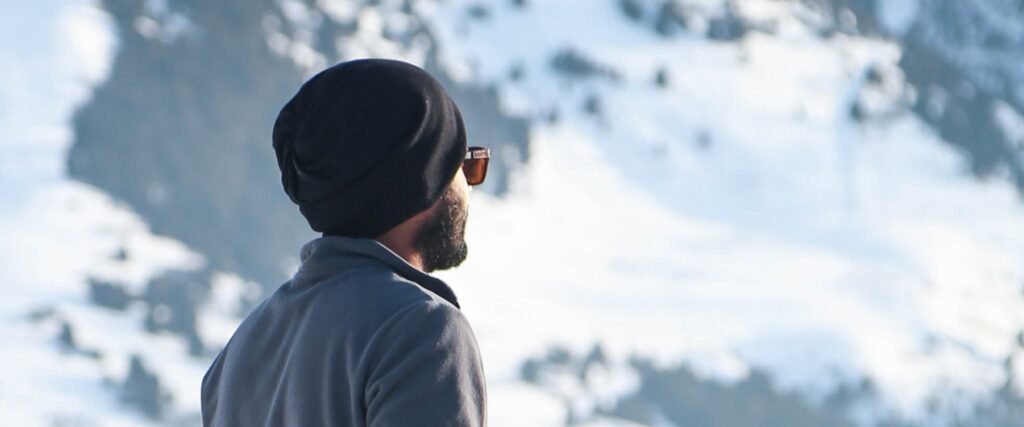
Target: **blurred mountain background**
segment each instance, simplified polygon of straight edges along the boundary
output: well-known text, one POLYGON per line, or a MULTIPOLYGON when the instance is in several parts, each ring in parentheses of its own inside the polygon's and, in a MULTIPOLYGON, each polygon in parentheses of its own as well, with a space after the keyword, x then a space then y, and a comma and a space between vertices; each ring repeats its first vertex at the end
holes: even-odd
POLYGON ((198 380, 248 308, 291 276, 301 244, 315 237, 283 192, 269 137, 276 113, 307 77, 334 62, 369 56, 397 58, 420 64, 444 83, 465 116, 471 144, 489 146, 497 156, 483 190, 474 194, 469 235, 471 256, 464 268, 439 274, 454 285, 481 342, 491 388, 491 425, 808 426, 1020 426, 1024 416, 1024 96, 1024 1, 1016 0, 245 0, 53 0, 7 6, 0 61, 9 74, 0 101, 3 246, 0 261, 8 273, 4 380, 0 378, 0 405, 17 425, 198 425, 198 380))

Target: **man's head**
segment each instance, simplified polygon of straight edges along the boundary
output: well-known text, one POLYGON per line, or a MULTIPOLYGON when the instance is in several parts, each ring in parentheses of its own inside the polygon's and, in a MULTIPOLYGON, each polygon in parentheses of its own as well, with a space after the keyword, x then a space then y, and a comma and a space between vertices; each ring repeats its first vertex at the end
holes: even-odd
POLYGON ((465 130, 460 112, 438 81, 416 66, 399 61, 368 59, 340 63, 312 77, 282 109, 274 125, 273 142, 285 192, 297 204, 313 230, 329 235, 376 238, 406 257, 401 251, 406 247, 421 254, 424 271, 449 268, 465 259, 466 249, 462 236, 466 219, 468 184, 462 170, 475 180, 483 180, 476 154, 482 151, 467 147, 465 130))

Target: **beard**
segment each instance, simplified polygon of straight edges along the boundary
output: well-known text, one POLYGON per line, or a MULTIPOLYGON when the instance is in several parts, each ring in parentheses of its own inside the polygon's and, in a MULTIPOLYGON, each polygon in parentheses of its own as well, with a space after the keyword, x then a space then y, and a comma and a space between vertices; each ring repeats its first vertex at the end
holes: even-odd
POLYGON ((468 215, 468 210, 466 204, 458 195, 453 187, 448 187, 440 200, 438 208, 416 233, 412 244, 422 255, 424 270, 429 273, 438 270, 446 270, 460 265, 466 258, 468 254, 468 248, 464 239, 465 225, 468 215))

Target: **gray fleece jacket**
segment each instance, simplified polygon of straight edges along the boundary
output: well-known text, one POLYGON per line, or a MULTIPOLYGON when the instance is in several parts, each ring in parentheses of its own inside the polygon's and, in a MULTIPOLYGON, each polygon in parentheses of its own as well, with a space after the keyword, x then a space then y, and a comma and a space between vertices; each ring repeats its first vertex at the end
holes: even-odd
POLYGON ((281 427, 356 426, 484 426, 486 415, 486 394, 483 370, 475 337, 450 288, 440 280, 417 269, 383 245, 371 239, 326 236, 312 240, 301 248, 301 269, 247 316, 205 374, 202 385, 202 416, 204 426, 281 427))

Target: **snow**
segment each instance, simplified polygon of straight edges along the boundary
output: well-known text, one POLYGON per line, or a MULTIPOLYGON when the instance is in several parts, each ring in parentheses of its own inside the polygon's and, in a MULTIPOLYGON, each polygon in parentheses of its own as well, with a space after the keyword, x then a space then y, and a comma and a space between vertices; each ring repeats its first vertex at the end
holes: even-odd
MULTIPOLYGON (((150 234, 141 219, 100 192, 83 184, 63 181, 33 186, 30 201, 0 216, 0 254, 7 283, 3 289, 4 307, 0 312, 5 326, 0 332, 0 340, 7 344, 0 365, 0 409, 23 420, 12 425, 45 425, 62 418, 106 425, 142 425, 146 421, 119 406, 115 385, 123 381, 130 355, 139 354, 176 396, 175 404, 184 412, 194 411, 198 396, 197 384, 208 363, 188 356, 185 341, 169 336, 153 336, 142 329, 143 308, 132 304, 125 313, 99 308, 88 299, 87 277, 118 281, 137 293, 149 278, 169 268, 192 269, 202 266, 202 258, 175 241, 150 234), (57 335, 63 321, 72 326, 76 344, 82 349, 98 351, 103 355, 98 359, 59 350, 57 335), (122 247, 131 255, 128 261, 118 261, 111 256, 122 247), (33 321, 32 313, 54 313, 33 321)), ((234 323, 223 327, 233 329, 234 323)))
POLYGON ((521 383, 501 383, 494 385, 488 383, 488 425, 496 427, 511 427, 527 425, 535 426, 554 425, 562 425, 565 419, 565 407, 563 403, 538 389, 521 383), (523 408, 530 408, 525 412, 523 408))
POLYGON ((1004 102, 999 101, 993 104, 993 116, 1002 129, 1007 139, 1010 143, 1010 148, 1015 148, 1020 151, 1024 149, 1024 118, 1013 108, 1004 102))
POLYGON ((132 27, 141 35, 147 38, 160 40, 163 44, 172 44, 184 37, 197 38, 202 37, 194 23, 183 12, 171 10, 166 0, 146 0, 143 7, 144 13, 136 18, 132 27))
MULTIPOLYGON (((473 193, 468 236, 471 257, 461 268, 438 275, 454 285, 480 342, 489 382, 490 425, 563 425, 570 406, 582 411, 630 392, 638 384, 623 364, 633 353, 653 357, 662 366, 688 365, 702 378, 728 382, 744 378, 753 367, 770 371, 781 388, 819 397, 839 384, 867 376, 879 387, 886 408, 920 417, 929 398, 970 401, 1003 384, 1002 360, 1015 354, 1015 336, 1024 326, 1024 262, 1024 204, 1007 182, 973 180, 963 159, 910 114, 860 125, 846 115, 868 65, 894 69, 899 47, 888 43, 841 35, 822 41, 800 16, 810 13, 797 4, 752 0, 742 9, 778 23, 776 34, 753 33, 739 44, 711 43, 691 33, 664 40, 647 27, 624 20, 613 2, 531 0, 525 8, 494 0, 488 20, 472 21, 463 11, 475 1, 450 0, 443 8, 417 2, 441 41, 444 64, 466 79, 498 83, 507 110, 539 117, 558 109, 561 120, 532 127, 531 161, 516 174, 508 197, 473 193), (609 353, 612 369, 596 378, 594 391, 563 381, 547 389, 526 385, 519 377, 520 364, 558 344, 583 354, 599 341, 609 353), (620 80, 572 81, 551 71, 550 58, 569 46, 620 73, 620 80), (598 94, 608 114, 595 117, 582 111, 585 98, 598 94), (671 73, 669 88, 657 89, 652 79, 661 66, 671 73), (526 71, 521 82, 505 83, 508 70, 521 63, 526 71)), ((165 268, 201 268, 202 258, 174 240, 153 235, 134 213, 97 189, 67 180, 62 169, 71 111, 106 74, 116 43, 104 14, 83 0, 21 3, 25 16, 55 25, 46 32, 25 31, 17 19, 0 17, 0 38, 30 37, 24 44, 0 44, 0 68, 11 83, 0 89, 0 258, 5 276, 2 341, 7 343, 0 359, 0 410, 11 425, 46 425, 65 418, 103 425, 145 425, 151 422, 118 404, 116 384, 124 378, 130 354, 140 354, 175 396, 172 409, 181 416, 197 411, 199 381, 209 361, 190 357, 181 338, 144 333, 138 304, 121 313, 96 307, 87 300, 86 275, 126 282, 134 291, 165 268), (62 320, 72 323, 80 346, 103 351, 101 360, 60 351, 56 338, 62 320), (122 246, 133 254, 127 263, 110 258, 122 246), (29 314, 50 307, 56 313, 33 322, 29 314)), ((213 280, 212 299, 199 313, 200 334, 212 343, 225 342, 238 322, 240 297, 251 296, 255 285, 219 272, 213 280)), ((422 50, 403 51, 381 36, 390 12, 362 11, 359 31, 347 43, 349 56, 388 54, 422 62, 422 50)), ((306 68, 319 62, 304 38, 282 39, 273 22, 264 22, 270 44, 306 68)), ((310 31, 317 18, 299 2, 285 0, 288 18, 310 31)), ((1021 118, 1008 107, 998 114, 1008 131, 1018 135, 1021 118)), ((873 106, 897 104, 898 89, 871 93, 873 106)), ((321 1, 331 17, 355 15, 340 2, 321 1)), ((614 420, 592 419, 587 426, 628 425, 614 420)))
MULTIPOLYGON (((277 2, 284 16, 295 29, 294 39, 290 39, 275 28, 267 28, 269 34, 268 45, 277 53, 291 58, 295 64, 311 74, 327 65, 324 56, 312 48, 313 32, 320 26, 323 16, 308 7, 303 2, 296 0, 282 0, 277 2)), ((264 24, 269 19, 277 19, 269 14, 264 20, 264 24)))
POLYGON ((921 0, 888 0, 876 2, 876 12, 882 25, 885 30, 894 35, 901 35, 907 32, 914 23, 917 17, 921 4, 921 0))

